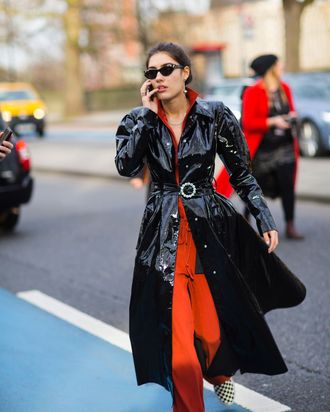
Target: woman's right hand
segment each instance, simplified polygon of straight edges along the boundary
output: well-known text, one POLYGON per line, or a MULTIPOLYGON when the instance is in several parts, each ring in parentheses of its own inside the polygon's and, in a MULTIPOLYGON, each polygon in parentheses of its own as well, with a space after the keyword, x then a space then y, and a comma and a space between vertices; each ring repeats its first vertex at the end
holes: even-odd
POLYGON ((156 113, 158 112, 158 98, 157 100, 156 94, 158 90, 157 88, 150 91, 149 92, 147 88, 151 86, 151 82, 152 81, 148 80, 143 83, 143 84, 140 90, 142 102, 143 106, 148 108, 152 110, 156 113), (150 98, 153 96, 153 99, 150 98))
POLYGON ((274 116, 267 119, 267 126, 270 127, 274 127, 282 129, 288 129, 290 128, 290 124, 280 115, 276 116, 274 116))
MULTIPOLYGON (((10 153, 14 146, 11 142, 7 141, 4 141, 0 146, 0 161, 4 159, 10 153)), ((4 132, 0 133, 0 137, 1 137, 3 133, 4 132)))
POLYGON ((278 232, 275 230, 271 230, 263 233, 263 236, 264 240, 268 247, 268 253, 270 253, 274 251, 278 245, 279 242, 278 237, 278 232))

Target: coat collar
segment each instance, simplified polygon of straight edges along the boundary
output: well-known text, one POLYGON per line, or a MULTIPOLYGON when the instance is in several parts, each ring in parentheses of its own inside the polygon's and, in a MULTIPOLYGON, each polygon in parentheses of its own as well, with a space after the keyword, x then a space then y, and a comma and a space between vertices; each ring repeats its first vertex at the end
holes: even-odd
MULTIPOLYGON (((189 113, 194 105, 198 97, 199 96, 197 92, 192 89, 188 88, 187 87, 187 92, 186 96, 189 102, 189 107, 187 113, 189 113)), ((166 122, 166 115, 163 107, 161 101, 158 100, 158 114, 161 119, 165 122, 166 122)))
MULTIPOLYGON (((188 110, 189 113, 197 113, 205 116, 212 119, 212 121, 215 117, 215 115, 211 108, 210 104, 206 101, 200 98, 198 92, 192 89, 187 87, 187 97, 190 103, 190 106, 188 110)), ((158 114, 164 121, 164 117, 166 118, 164 111, 160 102, 158 102, 158 114)))
POLYGON ((212 121, 215 117, 215 114, 211 107, 211 105, 206 101, 200 98, 199 97, 196 101, 195 108, 196 106, 195 112, 197 113, 205 116, 212 119, 212 121))
POLYGON ((189 113, 190 111, 203 115, 212 119, 214 119, 214 114, 212 111, 208 102, 200 98, 198 92, 188 87, 187 88, 187 96, 189 100, 191 105, 190 106, 189 113))

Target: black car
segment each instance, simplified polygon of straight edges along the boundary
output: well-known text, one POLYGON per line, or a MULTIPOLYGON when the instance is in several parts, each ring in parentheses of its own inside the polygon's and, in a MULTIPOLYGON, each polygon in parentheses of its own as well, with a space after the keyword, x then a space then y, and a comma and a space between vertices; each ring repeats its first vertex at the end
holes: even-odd
POLYGON ((17 140, 13 136, 10 141, 14 144, 14 148, 10 154, 6 156, 5 160, 0 161, 0 229, 4 231, 9 231, 13 230, 18 222, 20 214, 20 206, 29 202, 31 198, 33 189, 33 179, 30 172, 30 157, 27 146, 24 140, 17 140))

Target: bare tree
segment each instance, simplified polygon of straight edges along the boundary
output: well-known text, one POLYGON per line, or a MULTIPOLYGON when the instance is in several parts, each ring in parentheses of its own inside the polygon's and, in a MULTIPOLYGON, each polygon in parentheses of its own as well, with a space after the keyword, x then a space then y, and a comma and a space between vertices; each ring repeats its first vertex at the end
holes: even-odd
MULTIPOLYGON (((45 54, 45 50, 40 49, 40 34, 47 38, 62 31, 64 35, 64 53, 65 83, 64 87, 65 113, 69 115, 84 112, 84 93, 81 81, 80 47, 79 42, 82 27, 81 16, 82 0, 60 0, 57 5, 64 7, 52 8, 48 0, 29 0, 29 8, 26 7, 26 0, 2 0, 0 7, 2 25, 0 29, 0 42, 4 44, 7 51, 5 58, 8 80, 16 80, 19 72, 23 72, 24 68, 17 68, 18 62, 17 54, 28 56, 28 63, 27 67, 31 68, 35 63, 39 68, 45 63, 48 55, 49 70, 54 72, 58 69, 51 65, 50 61, 55 61, 53 56, 45 54), (34 38, 39 38, 35 43, 34 38)), ((22 73, 19 77, 26 78, 30 77, 22 73)))
MULTIPOLYGON (((152 32, 153 25, 156 19, 161 15, 167 15, 169 19, 170 23, 168 27, 169 32, 174 29, 173 17, 178 13, 183 13, 188 14, 190 11, 186 1, 182 0, 176 0, 168 1, 161 6, 158 0, 136 0, 136 6, 139 29, 139 39, 145 52, 151 47, 155 40, 155 37, 152 32)), ((172 32, 173 37, 182 38, 181 32, 186 31, 185 27, 175 27, 175 33, 172 32)))
POLYGON ((152 0, 136 0, 136 14, 138 23, 139 33, 139 39, 141 43, 144 53, 150 48, 152 42, 151 41, 149 32, 150 30, 150 22, 156 11, 152 0))
POLYGON ((84 93, 81 76, 81 53, 79 41, 82 27, 81 14, 82 3, 81 0, 66 0, 67 7, 63 17, 63 24, 65 36, 65 56, 66 78, 65 100, 66 114, 73 115, 83 113, 85 109, 84 104, 84 93))
POLYGON ((285 24, 285 44, 286 66, 286 70, 291 72, 295 72, 299 71, 300 67, 300 49, 301 27, 301 17, 303 12, 306 7, 314 2, 314 0, 283 0, 283 4, 285 24))

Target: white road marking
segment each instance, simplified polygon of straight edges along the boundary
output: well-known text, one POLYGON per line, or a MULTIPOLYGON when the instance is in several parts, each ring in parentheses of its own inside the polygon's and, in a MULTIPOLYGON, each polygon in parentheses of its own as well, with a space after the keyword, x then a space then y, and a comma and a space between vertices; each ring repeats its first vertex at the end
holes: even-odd
MULTIPOLYGON (((126 351, 131 352, 131 346, 128 334, 74 308, 38 290, 31 290, 17 293, 19 297, 63 320, 80 328, 85 331, 106 341, 126 351)), ((291 410, 291 408, 245 387, 235 382, 235 403, 247 409, 252 412, 286 412, 291 410)), ((213 386, 205 381, 204 387, 209 390, 213 391, 213 386)))

